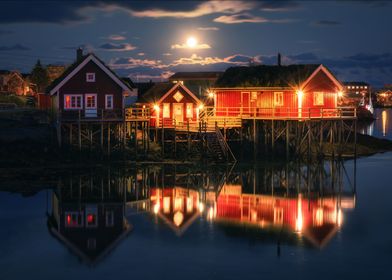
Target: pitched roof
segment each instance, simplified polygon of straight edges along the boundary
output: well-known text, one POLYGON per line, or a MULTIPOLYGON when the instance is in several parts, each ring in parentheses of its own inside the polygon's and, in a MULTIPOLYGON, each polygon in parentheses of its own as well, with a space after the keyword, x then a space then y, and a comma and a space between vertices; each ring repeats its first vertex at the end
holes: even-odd
POLYGON ((95 59, 95 60, 103 65, 119 82, 123 84, 123 86, 129 89, 129 91, 133 89, 125 82, 119 77, 118 77, 116 73, 112 70, 101 60, 94 54, 93 53, 89 53, 89 54, 83 56, 78 60, 71 65, 56 79, 47 87, 46 92, 47 93, 49 93, 58 86, 59 86, 61 82, 67 78, 70 75, 89 58, 95 59))
POLYGON ((297 64, 299 65, 289 65, 285 66, 271 65, 265 65, 232 67, 228 68, 220 78, 216 81, 216 87, 290 87, 301 84, 321 65, 317 64, 309 64, 303 65, 297 64))
POLYGON ((194 80, 209 80, 213 79, 214 80, 218 79, 224 72, 178 72, 168 78, 170 79, 169 80, 194 80))
POLYGON ((161 83, 156 83, 146 91, 142 94, 139 93, 139 101, 142 102, 155 102, 157 101, 172 88, 174 87, 174 84, 170 82, 159 82, 161 83))
POLYGON ((122 77, 121 79, 128 87, 132 89, 136 88, 136 87, 132 80, 130 79, 132 78, 126 77, 122 77))

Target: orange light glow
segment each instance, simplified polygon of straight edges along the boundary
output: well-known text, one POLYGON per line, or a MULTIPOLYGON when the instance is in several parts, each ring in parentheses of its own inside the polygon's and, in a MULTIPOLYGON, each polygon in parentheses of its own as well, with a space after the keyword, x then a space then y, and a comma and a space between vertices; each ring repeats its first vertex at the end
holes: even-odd
POLYGON ((153 210, 154 214, 158 214, 158 213, 160 209, 160 204, 158 203, 154 205, 153 210))
POLYGON ((179 211, 175 213, 173 217, 173 221, 176 226, 179 227, 182 223, 184 219, 184 216, 182 212, 179 211))
POLYGON ((387 113, 384 109, 384 111, 382 111, 382 126, 383 136, 386 136, 386 129, 387 117, 387 113))
POLYGON ((201 202, 199 202, 198 207, 200 213, 203 213, 204 211, 204 204, 201 202))

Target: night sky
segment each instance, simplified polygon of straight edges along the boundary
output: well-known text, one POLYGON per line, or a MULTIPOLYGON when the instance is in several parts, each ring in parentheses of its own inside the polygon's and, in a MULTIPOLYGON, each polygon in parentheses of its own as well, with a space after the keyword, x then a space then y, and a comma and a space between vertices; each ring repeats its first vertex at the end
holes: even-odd
POLYGON ((377 88, 392 81, 392 31, 391 26, 392 2, 386 1, 286 1, 74 1, 0 1, 0 69, 18 70, 24 72, 29 72, 38 58, 45 64, 70 64, 75 60, 75 48, 82 46, 86 52, 94 52, 121 76, 130 76, 134 81, 161 80, 178 71, 208 71, 223 70, 232 65, 248 65, 250 60, 264 64, 276 64, 276 53, 282 52, 284 64, 303 63, 322 63, 331 69, 342 80, 367 81, 377 88))

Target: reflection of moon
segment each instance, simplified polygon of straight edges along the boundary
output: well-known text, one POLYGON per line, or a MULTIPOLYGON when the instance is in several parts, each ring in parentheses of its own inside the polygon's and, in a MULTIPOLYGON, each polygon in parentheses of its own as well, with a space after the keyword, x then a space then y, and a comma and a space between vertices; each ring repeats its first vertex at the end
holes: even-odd
POLYGON ((197 45, 197 41, 195 37, 190 37, 188 38, 186 43, 188 47, 193 48, 197 45))
POLYGON ((178 227, 180 226, 183 221, 184 217, 182 212, 178 211, 174 214, 173 218, 174 224, 178 227))

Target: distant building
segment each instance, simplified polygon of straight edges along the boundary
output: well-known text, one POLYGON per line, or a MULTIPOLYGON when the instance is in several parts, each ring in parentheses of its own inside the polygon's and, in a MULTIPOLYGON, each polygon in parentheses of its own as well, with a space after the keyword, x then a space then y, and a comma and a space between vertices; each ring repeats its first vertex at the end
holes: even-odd
POLYGON ((380 90, 376 93, 377 103, 378 106, 387 107, 391 107, 392 105, 392 87, 390 88, 385 88, 380 90))
POLYGON ((358 106, 361 101, 365 99, 369 98, 370 92, 370 86, 369 84, 365 82, 347 81, 348 82, 343 82, 344 88, 344 93, 341 100, 340 99, 341 104, 339 105, 344 106, 358 106))
POLYGON ((10 94, 23 95, 27 95, 32 93, 32 91, 29 80, 28 79, 24 79, 23 75, 17 71, 1 70, 0 71, 0 94, 10 94))
POLYGON ((168 78, 170 82, 175 83, 179 82, 183 84, 200 98, 202 98, 206 96, 208 92, 208 89, 212 88, 215 84, 215 83, 224 72, 178 72, 168 78))

